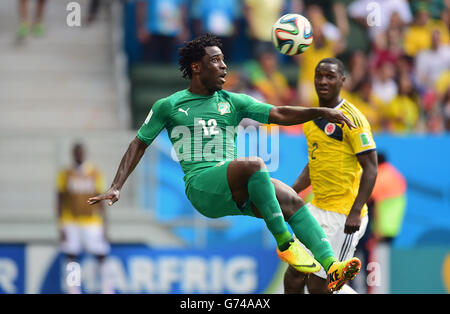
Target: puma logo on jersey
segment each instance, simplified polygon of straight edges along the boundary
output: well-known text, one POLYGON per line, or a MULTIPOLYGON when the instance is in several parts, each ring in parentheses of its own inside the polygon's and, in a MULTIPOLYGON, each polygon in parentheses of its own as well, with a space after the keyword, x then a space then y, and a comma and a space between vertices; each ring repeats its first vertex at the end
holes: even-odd
POLYGON ((191 108, 187 108, 186 110, 184 110, 181 108, 180 108, 177 110, 186 114, 187 117, 188 115, 188 110, 191 108))

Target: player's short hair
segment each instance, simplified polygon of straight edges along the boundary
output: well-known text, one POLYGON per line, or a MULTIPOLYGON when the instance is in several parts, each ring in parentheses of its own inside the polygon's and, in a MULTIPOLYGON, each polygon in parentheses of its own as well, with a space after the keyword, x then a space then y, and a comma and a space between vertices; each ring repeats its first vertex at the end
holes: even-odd
POLYGON ((179 68, 183 75, 183 78, 192 78, 192 73, 191 64, 194 62, 200 61, 202 57, 206 54, 205 49, 207 47, 216 46, 222 49, 222 41, 215 36, 211 34, 207 33, 196 38, 190 41, 185 43, 184 47, 180 48, 178 52, 179 56, 179 68))
POLYGON ((345 69, 344 65, 342 61, 336 58, 324 58, 317 64, 316 69, 320 64, 324 63, 333 64, 337 65, 338 71, 338 73, 342 76, 344 76, 345 69))

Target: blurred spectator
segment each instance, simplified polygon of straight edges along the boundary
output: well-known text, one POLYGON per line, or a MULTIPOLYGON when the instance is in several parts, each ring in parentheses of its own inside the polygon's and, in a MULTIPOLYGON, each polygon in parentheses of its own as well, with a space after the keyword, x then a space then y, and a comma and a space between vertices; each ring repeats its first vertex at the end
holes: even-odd
POLYGON ((438 79, 443 72, 450 69, 450 44, 442 44, 441 33, 439 29, 435 29, 431 35, 431 45, 430 49, 423 50, 419 52, 415 59, 416 81, 419 84, 422 91, 435 88, 435 85, 438 79))
POLYGON ((88 16, 86 22, 89 24, 93 23, 95 20, 97 16, 101 1, 102 0, 90 0, 88 11, 88 16))
POLYGON ((445 70, 447 71, 443 71, 437 80, 434 87, 435 88, 436 96, 437 100, 441 100, 447 92, 449 87, 450 87, 450 69, 445 70))
POLYGON ((358 108, 362 112, 369 122, 371 126, 372 132, 377 132, 383 129, 383 117, 380 115, 384 107, 384 103, 378 96, 373 93, 372 82, 370 75, 366 75, 354 86, 353 90, 341 90, 341 96, 358 108))
POLYGON ((444 129, 444 123, 443 119, 442 114, 438 107, 436 106, 433 110, 427 113, 426 127, 428 132, 431 133, 440 133, 445 130, 444 129))
POLYGON ((439 102, 439 106, 442 113, 444 125, 444 129, 448 132, 450 132, 450 84, 446 92, 443 96, 441 100, 439 102))
MULTIPOLYGON (((238 73, 230 70, 231 77, 228 78, 225 88, 231 91, 243 92, 263 102, 269 103, 276 106, 292 105, 295 97, 295 91, 289 86, 288 81, 284 74, 279 71, 277 54, 278 53, 273 46, 260 46, 257 54, 257 58, 246 61, 243 65, 242 70, 238 73)), ((302 130, 300 125, 292 126, 280 126, 280 130, 284 132, 297 134, 302 130)), ((240 125, 258 125, 253 122, 244 121, 240 125)))
MULTIPOLYGON (((67 262, 76 262, 83 249, 96 256, 100 266, 99 272, 101 279, 101 287, 102 293, 110 293, 112 292, 108 277, 108 272, 106 260, 106 256, 109 254, 110 246, 107 240, 105 220, 105 210, 103 204, 99 203, 92 206, 87 204, 87 199, 100 193, 104 190, 104 179, 102 173, 90 163, 85 160, 85 150, 83 144, 77 143, 73 145, 72 151, 73 165, 59 172, 57 178, 57 208, 58 226, 60 237, 61 250, 66 257, 67 262)), ((78 286, 67 287, 69 293, 76 294, 81 293, 81 288, 78 286)))
POLYGON ((414 70, 415 72, 414 65, 414 58, 412 58, 404 54, 401 54, 397 59, 396 69, 397 71, 397 76, 404 75, 402 74, 409 76, 411 80, 414 84, 415 88, 417 88, 417 84, 415 81, 415 75, 414 70))
POLYGON ((189 37, 187 7, 187 0, 139 0, 137 8, 138 40, 143 44, 144 52, 144 57, 145 61, 170 63, 174 60, 175 47, 178 41, 187 40, 189 37))
POLYGON ((341 91, 341 96, 354 105, 362 112, 369 122, 373 132, 379 131, 381 127, 381 119, 380 112, 382 101, 375 96, 372 91, 372 82, 370 74, 368 72, 369 64, 367 56, 361 50, 355 50, 350 56, 349 65, 348 67, 349 71, 346 75, 346 79, 344 83, 344 87, 341 91))
POLYGON ((42 36, 44 31, 43 23, 43 19, 46 0, 38 0, 36 5, 35 14, 32 21, 29 16, 29 0, 19 0, 18 5, 19 3, 19 11, 20 25, 17 32, 17 36, 19 39, 23 39, 29 34, 30 30, 36 36, 42 36))
MULTIPOLYGON (((100 7, 102 5, 102 1, 104 6, 105 2, 104 0, 90 0, 88 8, 88 14, 86 19, 86 23, 89 24, 90 24, 94 23, 97 18, 100 7)), ((108 5, 111 0, 109 1, 106 2, 108 5)))
POLYGON ((424 116, 426 119, 426 126, 428 131, 434 133, 438 133, 447 130, 447 118, 446 113, 448 113, 448 107, 445 105, 448 101, 445 100, 447 96, 448 90, 450 87, 450 69, 447 69, 441 73, 434 84, 434 88, 425 93, 422 97, 422 106, 425 111, 424 116))
MULTIPOLYGON (((450 33, 450 4, 449 2, 449 7, 447 7, 442 11, 440 19, 445 25, 449 31, 450 33)), ((447 1, 448 3, 448 0, 447 1)))
POLYGON ((374 208, 373 217, 371 221, 371 230, 376 240, 390 242, 400 233, 402 223, 406 208, 406 198, 407 182, 401 173, 391 164, 387 161, 386 156, 382 153, 378 153, 378 173, 375 185, 373 189, 371 199, 374 204, 374 208))
MULTIPOLYGON (((342 95, 359 108, 368 119, 374 132, 382 131, 397 132, 428 131, 437 132, 445 127, 444 105, 450 80, 450 68, 448 64, 450 19, 450 0, 432 0, 359 0, 355 1, 343 0, 244 0, 217 1, 197 0, 139 0, 139 8, 146 7, 139 15, 139 39, 148 49, 147 60, 157 61, 163 59, 167 62, 174 59, 167 51, 173 51, 178 40, 189 35, 185 26, 189 25, 196 35, 209 32, 219 36, 224 44, 223 51, 229 61, 234 62, 231 51, 234 44, 246 46, 247 42, 236 42, 242 40, 239 30, 240 14, 244 16, 247 28, 246 33, 251 49, 252 60, 244 62, 244 72, 236 74, 236 82, 244 78, 248 89, 274 105, 293 103, 306 106, 316 106, 318 102, 313 83, 315 65, 323 58, 336 56, 349 63, 342 95), (271 26, 285 12, 293 12, 305 15, 313 26, 314 42, 305 53, 292 58, 266 52, 273 49, 271 41, 271 26), (288 81, 278 68, 277 59, 288 65, 293 61, 298 62, 299 70, 296 88, 288 85, 288 81), (159 36, 163 24, 176 28, 175 34, 159 36), (189 3, 191 10, 190 20, 187 24, 183 11, 189 3), (146 16, 174 17, 175 22, 161 22, 171 20, 146 16), (355 21, 361 22, 365 29, 355 27, 355 21), (351 35, 351 41, 346 40, 351 35)), ((227 82, 232 82, 230 70, 227 82)))
POLYGON ((415 80, 421 95, 421 105, 424 112, 428 131, 433 132, 439 132, 445 129, 445 118, 442 111, 442 100, 447 89, 450 84, 450 79, 447 79, 450 68, 450 44, 442 44, 442 35, 440 29, 434 29, 431 35, 431 45, 430 49, 423 50, 418 53, 415 59, 415 80))
POLYGON ((360 83, 367 76, 368 62, 366 55, 361 51, 356 49, 350 56, 349 65, 348 67, 349 71, 346 75, 346 79, 344 83, 344 89, 348 91, 353 92, 360 83))
POLYGON ((259 51, 257 53, 257 59, 248 61, 244 65, 244 71, 246 72, 250 82, 263 96, 266 102, 277 106, 290 105, 293 95, 289 86, 286 78, 278 69, 278 61, 276 52, 273 47, 267 48, 260 47, 259 51))
POLYGON ((241 1, 237 0, 217 0, 213 1, 207 0, 193 0, 191 11, 192 11, 191 15, 193 20, 195 36, 198 36, 205 33, 210 33, 216 35, 222 42, 222 50, 226 58, 230 58, 234 40, 238 32, 239 23, 239 19, 241 16, 241 1))
POLYGON ((320 7, 323 11, 326 20, 333 22, 336 25, 343 37, 346 37, 348 33, 350 28, 347 13, 347 9, 344 3, 340 0, 295 0, 291 2, 296 5, 291 5, 290 12, 303 12, 305 7, 308 7, 312 5, 316 5, 320 7))
POLYGON ((440 19, 443 10, 445 10, 446 6, 450 8, 450 4, 448 0, 412 0, 411 2, 410 0, 410 5, 413 11, 416 11, 419 7, 424 5, 425 3, 428 13, 429 11, 430 18, 437 20, 440 19))
MULTIPOLYGON (((370 226, 363 237, 358 244, 356 256, 361 256, 365 264, 372 262, 383 262, 378 260, 376 254, 377 248, 382 247, 388 251, 392 241, 399 235, 406 209, 407 197, 407 182, 401 173, 391 164, 387 160, 386 155, 378 151, 378 173, 371 197, 367 203, 369 210, 369 222, 370 226)), ((374 286, 367 286, 367 281, 363 279, 364 290, 360 293, 373 293, 374 286)), ((367 271, 363 268, 361 276, 367 271)))
POLYGON ((395 70, 395 66, 392 62, 388 61, 384 61, 375 69, 375 73, 373 81, 373 92, 383 101, 387 104, 396 96, 398 92, 398 88, 396 83, 394 79, 396 74, 395 70))
POLYGON ((271 32, 273 24, 281 17, 283 10, 284 0, 245 0, 244 5, 244 15, 247 23, 248 31, 248 36, 250 40, 253 58, 257 58, 257 52, 262 49, 273 46, 271 40, 271 32))
POLYGON ((306 10, 306 15, 312 26, 314 34, 314 39, 312 44, 306 52, 296 57, 300 67, 297 92, 299 103, 305 106, 318 106, 318 98, 314 88, 314 80, 315 68, 319 61, 325 58, 334 57, 340 53, 345 49, 346 42, 342 35, 337 27, 325 19, 322 9, 316 5, 310 5, 306 10))
POLYGON ((420 1, 416 6, 416 11, 413 24, 408 27, 404 36, 404 50, 407 55, 414 57, 422 50, 430 49, 432 40, 431 37, 434 30, 439 28, 441 35, 441 42, 445 44, 449 43, 449 31, 446 25, 443 21, 430 19, 430 15, 428 10, 428 6, 426 2, 420 1))
POLYGON ((412 14, 408 2, 405 0, 358 0, 351 3, 348 8, 349 16, 357 21, 363 26, 368 28, 368 33, 372 41, 380 33, 385 32, 389 27, 393 15, 397 14, 396 21, 402 24, 409 24, 412 20, 412 14))
POLYGON ((336 24, 342 36, 342 37, 346 38, 349 32, 350 28, 349 19, 348 20, 347 10, 346 6, 340 1, 333 1, 333 2, 332 6, 336 24))
POLYGON ((393 98, 385 109, 384 114, 388 121, 387 126, 387 130, 394 133, 409 133, 415 130, 419 116, 419 109, 417 104, 414 100, 412 83, 407 75, 402 75, 399 79, 399 93, 393 98))
POLYGON ((379 33, 374 40, 371 55, 371 70, 374 71, 382 65, 383 63, 388 62, 393 65, 397 65, 399 58, 403 55, 402 38, 402 33, 401 28, 391 27, 385 32, 379 33))

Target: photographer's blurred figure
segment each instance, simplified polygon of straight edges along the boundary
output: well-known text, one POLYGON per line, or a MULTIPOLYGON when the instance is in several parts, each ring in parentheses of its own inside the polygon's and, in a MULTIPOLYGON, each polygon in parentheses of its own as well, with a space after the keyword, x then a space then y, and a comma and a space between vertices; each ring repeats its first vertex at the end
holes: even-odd
MULTIPOLYGON (((59 172, 57 178, 57 205, 58 225, 60 236, 61 251, 65 255, 67 263, 74 262, 76 262, 83 249, 88 253, 95 255, 99 263, 99 270, 101 281, 101 293, 113 293, 109 283, 106 258, 110 250, 110 246, 107 240, 105 222, 105 210, 103 204, 99 203, 93 206, 87 204, 86 199, 104 190, 105 185, 102 173, 90 163, 85 160, 85 150, 83 144, 75 143, 72 149, 73 165, 59 172)), ((72 294, 81 293, 81 287, 77 286, 69 287, 68 286, 67 292, 72 294)), ((64 266, 64 274, 67 265, 66 263, 64 266)))
POLYGON ((372 224, 371 228, 373 235, 378 242, 391 243, 394 238, 399 234, 406 208, 406 194, 407 184, 405 179, 401 173, 391 164, 387 161, 386 156, 382 153, 378 153, 378 174, 375 185, 373 189, 371 198, 374 204, 374 208, 372 224))
MULTIPOLYGON (((378 263, 382 269, 388 269, 388 265, 390 258, 390 251, 392 242, 400 233, 406 209, 407 199, 406 195, 407 189, 407 183, 401 172, 388 162, 385 153, 378 152, 378 173, 371 197, 368 203, 370 220, 371 222, 370 227, 357 248, 357 255, 363 254, 362 259, 369 263, 374 262, 378 263)), ((367 293, 387 293, 385 284, 389 280, 384 277, 380 279, 382 283, 379 287, 364 285, 364 289, 367 289, 367 293)), ((383 272, 382 276, 388 276, 388 272, 383 272)))

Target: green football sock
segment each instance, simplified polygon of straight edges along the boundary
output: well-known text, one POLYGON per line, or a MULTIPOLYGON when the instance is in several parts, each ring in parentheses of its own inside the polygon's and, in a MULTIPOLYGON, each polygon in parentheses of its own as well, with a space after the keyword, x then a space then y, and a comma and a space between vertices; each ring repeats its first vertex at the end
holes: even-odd
POLYGON ((280 206, 276 197, 275 189, 272 182, 271 182, 269 174, 266 169, 261 169, 253 174, 248 181, 248 192, 252 203, 257 207, 263 218, 269 230, 275 238, 278 247, 282 251, 289 247, 289 242, 293 241, 292 235, 289 231, 284 219, 280 206))
POLYGON ((288 222, 297 238, 311 251, 315 258, 324 268, 326 272, 333 262, 337 261, 327 237, 319 224, 309 211, 306 206, 302 206, 295 214, 291 216, 288 222))

